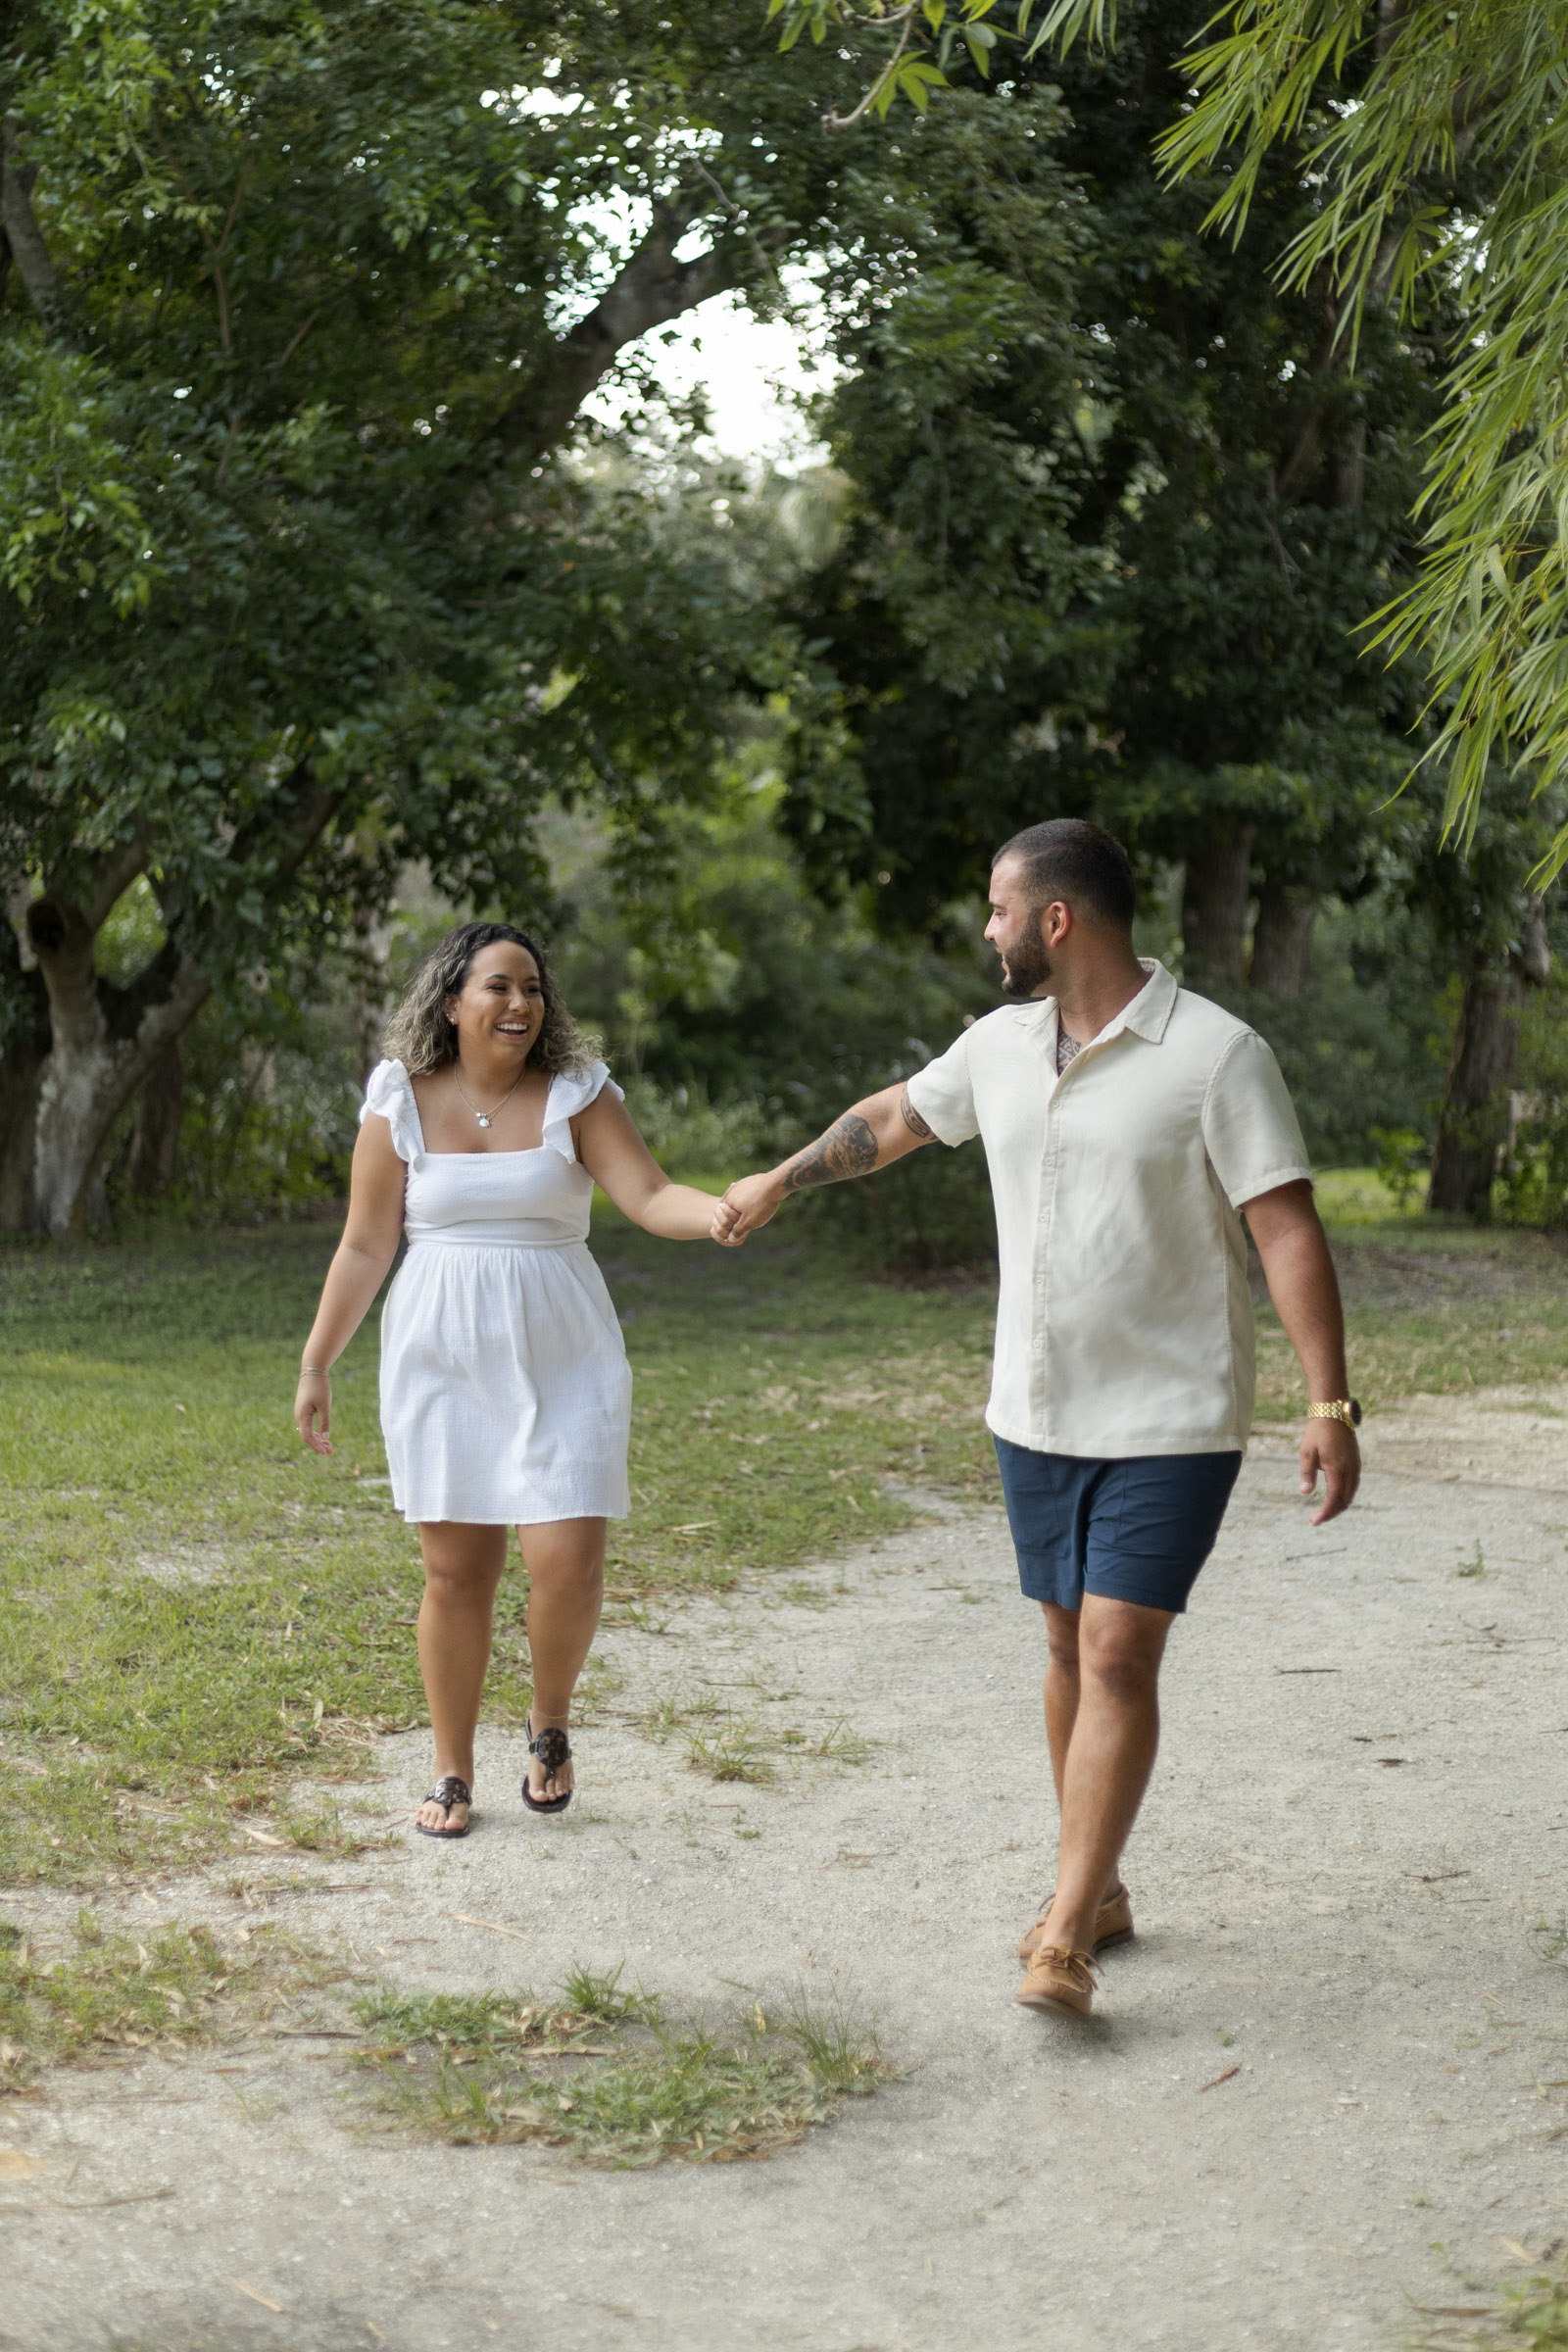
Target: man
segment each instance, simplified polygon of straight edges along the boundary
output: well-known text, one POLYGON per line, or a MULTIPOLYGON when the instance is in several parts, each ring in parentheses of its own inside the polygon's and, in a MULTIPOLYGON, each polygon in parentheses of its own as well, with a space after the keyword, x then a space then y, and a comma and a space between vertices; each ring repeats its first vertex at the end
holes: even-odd
POLYGON ((1357 1407, 1348 1395, 1340 1298, 1298 1125, 1272 1052, 1251 1029, 1133 952, 1134 880, 1124 850, 1098 825, 1064 818, 1027 828, 997 854, 986 936, 1002 956, 1004 1004, 908 1081, 857 1103, 818 1140, 769 1173, 741 1180, 726 1195, 732 1239, 766 1223, 790 1193, 883 1168, 928 1142, 983 1138, 997 1206, 1001 1291, 989 1411, 1024 1595, 1042 1602, 1049 1634, 1045 1719, 1061 1819, 1056 1886, 1045 1913, 1019 1943, 1025 2005, 1083 2018, 1092 2010, 1095 1952, 1134 1932, 1118 1862, 1152 1773, 1158 1738, 1157 1677, 1168 1633, 1216 1539, 1250 1430, 1254 1389, 1254 1339, 1242 1210, 1312 1399, 1299 1450, 1301 1494, 1326 1493, 1310 1520, 1320 1526, 1348 1507, 1358 1482, 1357 1407))

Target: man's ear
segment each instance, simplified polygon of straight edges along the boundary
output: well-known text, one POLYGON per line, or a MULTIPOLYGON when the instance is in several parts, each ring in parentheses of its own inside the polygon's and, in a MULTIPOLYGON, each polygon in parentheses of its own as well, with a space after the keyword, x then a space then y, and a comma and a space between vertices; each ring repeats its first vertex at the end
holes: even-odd
POLYGON ((1059 900, 1051 902, 1040 911, 1040 931, 1043 942, 1048 948, 1056 947, 1067 937, 1074 926, 1073 911, 1067 903, 1059 900))

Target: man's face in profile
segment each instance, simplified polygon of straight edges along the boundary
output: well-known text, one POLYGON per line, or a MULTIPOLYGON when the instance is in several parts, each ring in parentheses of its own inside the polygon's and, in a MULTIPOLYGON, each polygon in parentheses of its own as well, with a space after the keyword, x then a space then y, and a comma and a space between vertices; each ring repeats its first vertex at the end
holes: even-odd
POLYGON ((993 871, 989 892, 991 912, 984 936, 1003 957, 1002 987, 1004 995, 1013 1000, 1027 1000, 1043 990, 1053 977, 1053 965, 1041 933, 1041 909, 1029 904, 1016 860, 1004 858, 993 871))

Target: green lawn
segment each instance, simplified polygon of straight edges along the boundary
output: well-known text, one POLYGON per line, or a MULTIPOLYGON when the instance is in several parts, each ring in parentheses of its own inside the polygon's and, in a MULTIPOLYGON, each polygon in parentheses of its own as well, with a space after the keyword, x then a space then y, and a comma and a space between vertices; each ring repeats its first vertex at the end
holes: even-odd
MULTIPOLYGON (((342 1837, 331 1808, 288 1811, 289 1781, 349 1778, 371 1732, 423 1719, 411 1626, 419 1589, 416 1536, 392 1512, 376 1419, 374 1320, 362 1331, 334 1379, 336 1456, 323 1462, 301 1448, 289 1417, 299 1348, 336 1234, 311 1226, 69 1249, 14 1247, 0 1255, 4 1412, 0 1425, 0 1726, 12 1788, 0 1836, 0 1885, 153 1867, 245 1841, 235 1817, 264 1808, 294 1842, 329 1846, 342 1837)), ((908 1518, 883 1489, 889 1472, 978 1488, 991 1473, 980 1411, 992 1315, 982 1289, 905 1291, 866 1282, 821 1243, 772 1231, 733 1254, 654 1242, 605 1211, 598 1246, 624 1318, 637 1379, 632 1519, 612 1534, 612 1605, 634 1608, 652 1590, 723 1588, 750 1567, 786 1568, 908 1518)), ((503 1588, 491 1717, 517 1720, 528 1702, 520 1578, 503 1588)))
MULTIPOLYGON (((1370 1411, 1416 1393, 1452 1394, 1479 1387, 1555 1382, 1568 1373, 1568 1236, 1495 1227, 1480 1229, 1458 1220, 1396 1212, 1390 1195, 1371 1170, 1331 1171, 1319 1179, 1318 1193, 1338 1263, 1347 1311, 1352 1387, 1370 1411)), ((1260 1334, 1274 1333, 1259 1346, 1258 1416, 1262 1419, 1289 1418, 1298 1410, 1303 1392, 1290 1350, 1266 1306, 1259 1316, 1260 1334)))
MULTIPOLYGON (((0 1735, 12 1794, 0 1832, 0 1885, 41 1876, 86 1884, 247 1844, 246 1828, 328 1850, 346 1836, 332 1806, 298 1798, 299 1785, 351 1779, 374 1731, 423 1719, 411 1628, 419 1586, 416 1536, 392 1514, 376 1422, 374 1322, 359 1336, 335 1380, 338 1453, 327 1463, 304 1453, 289 1423, 294 1368, 335 1232, 316 1225, 68 1248, 14 1246, 1 1252, 0 1735)), ((736 1253, 657 1243, 603 1210, 595 1241, 621 1311, 637 1378, 631 1518, 612 1540, 612 1608, 629 1612, 658 1591, 725 1587, 751 1569, 777 1575, 909 1517, 885 1481, 921 1478, 973 1494, 994 1492, 994 1468, 981 1421, 992 1316, 986 1281, 903 1287, 868 1279, 816 1223, 784 1220, 736 1253)), ((1364 1177, 1331 1177, 1324 1186, 1352 1319, 1352 1378, 1370 1409, 1414 1390, 1555 1378, 1568 1362, 1568 1249, 1556 1236, 1462 1231, 1388 1214, 1364 1177)), ((515 1721, 528 1701, 519 1579, 506 1587, 489 1712, 515 1721)), ((1262 1341, 1261 1417, 1294 1416, 1301 1390, 1278 1334, 1262 1341)))

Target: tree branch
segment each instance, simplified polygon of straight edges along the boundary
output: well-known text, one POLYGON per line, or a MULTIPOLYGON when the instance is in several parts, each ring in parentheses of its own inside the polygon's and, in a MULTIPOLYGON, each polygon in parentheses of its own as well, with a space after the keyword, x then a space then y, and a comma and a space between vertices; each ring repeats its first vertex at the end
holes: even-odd
POLYGON ((22 162, 17 121, 9 115, 0 120, 0 216, 11 256, 48 338, 70 350, 77 348, 62 287, 32 207, 31 194, 37 168, 22 162))
POLYGON ((124 891, 144 868, 148 856, 146 844, 139 840, 133 840, 108 853, 93 874, 90 893, 83 907, 86 919, 94 935, 124 891))
POLYGON ((510 453, 534 461, 546 455, 556 444, 626 345, 738 283, 739 270, 733 255, 713 250, 677 264, 673 250, 710 200, 694 191, 656 207, 650 231, 593 309, 561 339, 529 383, 496 419, 490 435, 510 453))
POLYGON ((267 847, 271 849, 273 874, 291 875, 306 858, 343 803, 344 791, 318 784, 309 756, 299 760, 279 786, 275 796, 248 825, 240 828, 228 850, 228 862, 243 868, 267 847))

